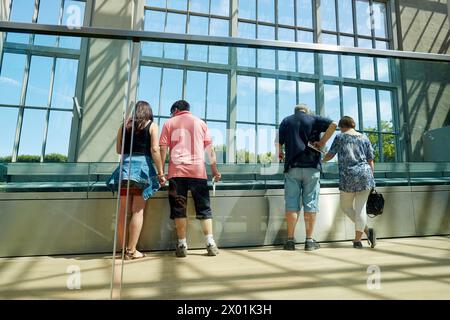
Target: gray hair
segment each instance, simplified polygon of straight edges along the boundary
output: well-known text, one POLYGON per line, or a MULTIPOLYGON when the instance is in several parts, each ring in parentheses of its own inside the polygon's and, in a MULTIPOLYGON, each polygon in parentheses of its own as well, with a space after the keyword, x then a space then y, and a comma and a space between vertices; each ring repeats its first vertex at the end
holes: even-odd
POLYGON ((309 109, 307 105, 302 103, 303 104, 299 104, 295 106, 295 112, 303 112, 307 114, 311 113, 310 112, 309 109))

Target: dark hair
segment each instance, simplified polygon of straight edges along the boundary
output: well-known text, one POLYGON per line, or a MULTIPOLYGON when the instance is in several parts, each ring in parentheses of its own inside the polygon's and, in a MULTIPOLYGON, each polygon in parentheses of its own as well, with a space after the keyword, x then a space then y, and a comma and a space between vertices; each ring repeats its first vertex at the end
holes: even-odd
POLYGON ((354 129, 356 126, 356 124, 353 118, 348 116, 345 116, 341 118, 338 124, 338 127, 342 129, 343 128, 350 129, 354 129))
MULTIPOLYGON (((153 122, 153 114, 152 109, 149 103, 145 101, 138 101, 135 106, 134 112, 135 116, 134 124, 134 128, 136 132, 140 131, 145 128, 146 124, 149 120, 153 122)), ((133 117, 132 115, 127 119, 126 123, 126 127, 125 125, 127 131, 131 131, 133 122, 133 117)))
POLYGON ((190 105, 187 101, 183 100, 177 100, 172 106, 170 110, 171 115, 177 108, 180 111, 189 111, 190 109, 190 105))

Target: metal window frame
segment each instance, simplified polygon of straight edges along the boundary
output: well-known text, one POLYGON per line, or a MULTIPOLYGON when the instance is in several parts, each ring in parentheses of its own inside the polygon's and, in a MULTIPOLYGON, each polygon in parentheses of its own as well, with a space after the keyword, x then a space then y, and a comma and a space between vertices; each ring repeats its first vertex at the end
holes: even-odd
MULTIPOLYGON (((54 35, 56 38, 55 46, 49 47, 34 44, 35 33, 29 31, 29 39, 28 44, 16 43, 7 43, 2 41, 1 61, 5 53, 12 53, 21 54, 26 56, 26 62, 19 105, 0 105, 0 108, 7 107, 19 108, 12 154, 12 162, 17 162, 19 154, 24 114, 26 110, 41 110, 46 111, 44 122, 44 126, 43 135, 41 143, 40 162, 44 162, 46 150, 48 134, 50 127, 50 118, 52 112, 75 112, 72 110, 64 108, 52 107, 52 101, 57 59, 65 58, 70 59, 76 59, 80 67, 80 58, 82 50, 78 50, 63 48, 59 48, 61 34, 54 35), (50 77, 49 89, 46 106, 30 106, 26 104, 26 98, 30 73, 31 58, 35 56, 40 56, 52 58, 52 67, 50 77)), ((31 25, 38 25, 37 23, 41 2, 41 0, 35 0, 32 21, 31 25)), ((60 0, 58 22, 61 26, 64 13, 64 9, 66 0, 60 0)), ((71 126, 72 126, 69 137, 68 155, 68 160, 71 161, 70 156, 70 149, 72 145, 73 135, 78 130, 73 130, 73 120, 71 126)), ((85 3, 85 17, 84 21, 87 21, 86 16, 88 9, 88 1, 80 1, 85 3)), ((9 7, 9 16, 11 12, 12 0, 9 7)), ((6 33, 6 31, 4 36, 2 33, 2 40, 6 33)), ((75 84, 78 85, 78 79, 75 84)), ((83 41, 88 41, 84 38, 83 41)))

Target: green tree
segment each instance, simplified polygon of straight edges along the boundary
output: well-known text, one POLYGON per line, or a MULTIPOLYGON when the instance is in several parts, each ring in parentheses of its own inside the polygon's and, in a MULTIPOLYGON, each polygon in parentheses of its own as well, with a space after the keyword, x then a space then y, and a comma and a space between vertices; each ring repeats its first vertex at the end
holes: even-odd
MULTIPOLYGON (((396 149, 395 139, 395 135, 391 134, 381 134, 382 139, 381 144, 384 160, 384 162, 395 162, 396 158, 395 157, 396 149)), ((380 156, 378 147, 379 143, 379 137, 378 133, 374 132, 372 133, 368 133, 368 137, 374 149, 375 161, 380 161, 380 156)), ((393 132, 393 127, 392 122, 381 120, 381 132, 393 132)), ((376 128, 368 128, 364 129, 367 131, 376 131, 376 128)))

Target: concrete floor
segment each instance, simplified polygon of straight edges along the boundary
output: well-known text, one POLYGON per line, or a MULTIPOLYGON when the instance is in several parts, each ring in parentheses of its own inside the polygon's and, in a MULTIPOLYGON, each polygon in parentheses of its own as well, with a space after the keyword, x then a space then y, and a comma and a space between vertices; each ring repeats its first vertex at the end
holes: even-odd
MULTIPOLYGON (((351 248, 351 242, 330 243, 322 244, 322 249, 315 252, 306 252, 299 250, 292 252, 283 251, 280 247, 270 247, 223 249, 218 257, 207 257, 204 250, 192 250, 186 259, 175 258, 172 252, 153 252, 145 259, 125 262, 121 298, 126 299, 450 299, 450 236, 438 237, 391 239, 381 240, 375 249, 358 250, 351 248), (381 277, 380 288, 368 288, 367 281, 370 275, 367 271, 369 266, 379 266, 381 277)), ((112 262, 111 256, 85 255, 81 256, 36 257, 0 259, 0 299, 109 299, 112 262), (81 270, 81 290, 69 290, 66 285, 77 276, 70 273, 70 268, 81 270)))

